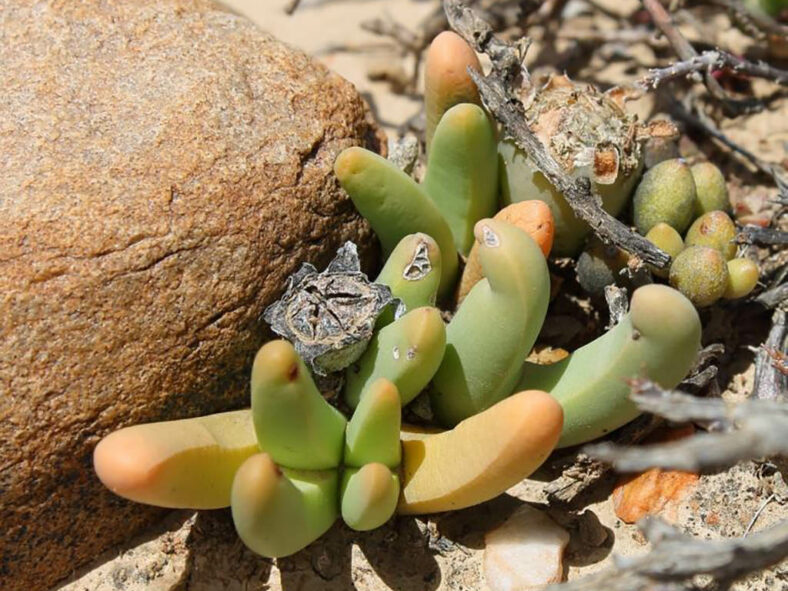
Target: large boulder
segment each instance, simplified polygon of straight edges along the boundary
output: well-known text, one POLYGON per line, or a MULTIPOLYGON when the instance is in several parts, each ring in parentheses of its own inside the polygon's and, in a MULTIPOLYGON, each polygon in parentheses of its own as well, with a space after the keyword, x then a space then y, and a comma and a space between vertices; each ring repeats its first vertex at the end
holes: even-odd
POLYGON ((284 279, 306 260, 321 266, 347 238, 369 246, 370 230, 338 187, 331 170, 339 150, 357 144, 380 150, 381 139, 354 87, 300 53, 285 46, 250 23, 207 0, 163 0, 52 2, 0 1, 0 310, 0 589, 43 589, 101 551, 161 515, 158 510, 128 503, 103 490, 92 471, 91 453, 99 438, 123 425, 223 411, 248 404, 247 376, 254 353, 266 336, 260 313, 280 294, 284 279))

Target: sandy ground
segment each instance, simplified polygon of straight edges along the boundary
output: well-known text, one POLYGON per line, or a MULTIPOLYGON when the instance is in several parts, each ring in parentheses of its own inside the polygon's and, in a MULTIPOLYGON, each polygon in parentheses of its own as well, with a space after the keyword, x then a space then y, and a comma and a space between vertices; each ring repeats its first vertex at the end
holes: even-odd
POLYGON ((284 11, 290 0, 224 0, 225 4, 255 21, 260 27, 286 42, 305 51, 354 84, 370 103, 387 131, 420 111, 421 102, 419 98, 392 94, 387 83, 370 81, 367 77, 367 70, 383 66, 412 67, 411 63, 388 46, 387 40, 364 31, 360 26, 363 21, 389 15, 401 23, 411 27, 419 22, 434 10, 435 3, 415 0, 303 0, 295 13, 289 17, 284 11), (343 46, 345 50, 337 51, 337 46, 343 46))

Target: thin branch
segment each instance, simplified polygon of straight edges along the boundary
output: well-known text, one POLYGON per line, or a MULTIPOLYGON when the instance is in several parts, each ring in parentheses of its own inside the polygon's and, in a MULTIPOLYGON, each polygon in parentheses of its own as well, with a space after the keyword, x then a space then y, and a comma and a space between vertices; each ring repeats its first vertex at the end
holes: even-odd
POLYGON ((632 29, 594 30, 596 29, 582 30, 570 29, 557 31, 557 39, 564 39, 572 40, 582 43, 622 43, 626 44, 645 43, 654 48, 663 48, 668 46, 667 42, 663 39, 657 39, 653 31, 641 28, 632 29))
POLYGON ((426 45, 424 39, 420 36, 392 19, 389 15, 384 17, 371 19, 362 22, 360 26, 363 30, 379 36, 387 37, 392 39, 400 45, 407 51, 417 53, 422 51, 426 45))
POLYGON ((507 83, 516 82, 519 76, 523 76, 526 83, 530 83, 527 71, 521 63, 530 44, 530 40, 522 38, 516 47, 495 37, 492 27, 471 9, 465 6, 458 0, 445 0, 444 7, 450 26, 471 45, 479 52, 488 55, 492 63, 494 72, 507 83))
POLYGON ((788 393, 788 376, 785 372, 785 361, 788 350, 788 324, 786 318, 786 311, 778 308, 774 313, 772 319, 772 326, 765 342, 759 349, 756 355, 753 393, 753 397, 762 400, 782 400, 788 393))
MULTIPOLYGON (((553 464, 553 468, 563 469, 561 475, 546 485, 545 490, 549 503, 571 504, 585 492, 603 479, 613 469, 608 463, 588 456, 581 451, 571 456, 553 464)), ((639 443, 664 422, 658 417, 651 415, 645 415, 630 423, 612 435, 613 441, 620 445, 628 445, 639 443)))
POLYGON ((609 462, 619 471, 632 472, 655 467, 691 471, 713 470, 733 465, 743 460, 788 453, 788 403, 752 399, 730 408, 723 400, 695 397, 676 391, 666 391, 648 380, 637 384, 631 397, 641 410, 653 413, 673 421, 712 421, 726 431, 719 433, 700 434, 675 442, 642 447, 626 447, 608 443, 586 446, 583 451, 594 458, 609 462))
POLYGON ((297 9, 301 1, 302 0, 291 0, 285 8, 285 13, 289 15, 292 15, 297 9))
POLYGON ((656 88, 665 81, 690 75, 698 72, 709 74, 714 70, 725 68, 753 77, 766 79, 774 82, 779 85, 788 86, 788 71, 776 68, 762 61, 752 62, 742 59, 720 50, 706 51, 686 60, 677 62, 668 67, 651 69, 648 74, 639 80, 637 84, 645 89, 656 88))
POLYGON ((628 557, 614 556, 614 566, 599 573, 567 583, 549 585, 545 591, 640 591, 697 589, 692 580, 698 575, 708 575, 718 582, 723 589, 732 582, 750 573, 770 567, 788 556, 788 520, 746 537, 717 540, 706 540, 690 537, 657 518, 648 517, 637 524, 652 546, 649 552, 636 556, 628 557))
POLYGON ((772 228, 765 228, 753 225, 748 225, 743 227, 741 231, 736 235, 735 240, 738 244, 756 244, 768 246, 779 245, 788 245, 788 232, 779 230, 772 228))
MULTIPOLYGON (((670 15, 658 0, 641 0, 644 6, 651 16, 654 23, 666 37, 674 50, 681 60, 691 60, 698 57, 698 53, 676 27, 670 15)), ((730 97, 715 78, 707 71, 704 75, 704 82, 711 95, 721 102, 730 115, 735 115, 760 109, 760 101, 755 100, 737 101, 730 97)))
POLYGON ((768 308, 775 308, 782 303, 788 300, 788 282, 778 285, 765 291, 755 298, 755 301, 768 308))
POLYGON ((516 47, 502 41, 493 35, 492 29, 472 11, 464 6, 457 0, 445 0, 444 4, 451 27, 478 51, 487 54, 494 67, 488 76, 469 70, 488 109, 503 126, 508 135, 529 155, 535 165, 566 199, 573 211, 586 222, 604 239, 637 256, 644 262, 666 269, 671 259, 667 254, 636 233, 602 209, 599 198, 592 193, 590 181, 585 176, 577 179, 570 178, 549 154, 527 125, 524 116, 522 103, 508 89, 517 87, 517 81, 521 79, 526 87, 530 87, 529 74, 522 64, 523 52, 529 42, 524 40, 516 47))

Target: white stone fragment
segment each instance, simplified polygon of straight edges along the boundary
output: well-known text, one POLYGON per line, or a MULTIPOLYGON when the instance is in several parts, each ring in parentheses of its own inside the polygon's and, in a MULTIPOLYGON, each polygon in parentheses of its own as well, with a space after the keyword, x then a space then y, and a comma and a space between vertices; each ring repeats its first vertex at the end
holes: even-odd
POLYGON ((488 591, 536 591, 548 584, 563 581, 563 553, 569 541, 569 534, 553 521, 545 513, 525 504, 506 520, 502 525, 486 534, 484 556, 484 573, 488 591))

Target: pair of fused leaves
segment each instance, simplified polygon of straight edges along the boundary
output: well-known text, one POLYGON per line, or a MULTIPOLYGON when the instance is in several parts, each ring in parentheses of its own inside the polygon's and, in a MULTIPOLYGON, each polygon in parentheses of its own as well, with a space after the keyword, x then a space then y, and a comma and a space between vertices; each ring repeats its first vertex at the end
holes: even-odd
POLYGON ((381 379, 371 384, 350 422, 322 397, 301 358, 288 341, 273 341, 262 347, 256 356, 252 372, 252 414, 257 441, 262 452, 249 457, 239 468, 232 485, 231 506, 236 530, 246 545, 259 554, 271 557, 285 556, 296 552, 324 533, 340 515, 354 529, 364 530, 378 527, 394 513, 399 495, 399 479, 394 471, 400 463, 400 404, 398 390, 389 380, 381 379))

